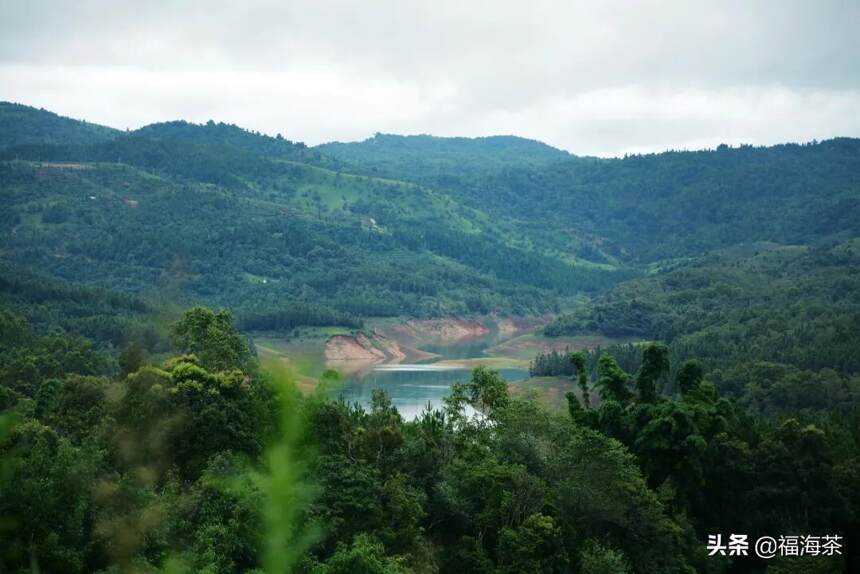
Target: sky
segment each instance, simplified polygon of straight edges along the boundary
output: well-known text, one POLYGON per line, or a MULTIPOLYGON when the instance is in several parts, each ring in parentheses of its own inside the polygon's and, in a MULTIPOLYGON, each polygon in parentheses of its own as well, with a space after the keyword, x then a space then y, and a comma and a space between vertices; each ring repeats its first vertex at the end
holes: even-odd
POLYGON ((115 127, 134 129, 152 122, 180 119, 201 122, 212 119, 314 145, 322 142, 363 140, 376 132, 452 136, 516 135, 537 139, 577 154, 604 156, 749 143, 756 145, 860 135, 860 0, 550 1, 390 0, 236 1, 0 0, 0 98, 115 127))

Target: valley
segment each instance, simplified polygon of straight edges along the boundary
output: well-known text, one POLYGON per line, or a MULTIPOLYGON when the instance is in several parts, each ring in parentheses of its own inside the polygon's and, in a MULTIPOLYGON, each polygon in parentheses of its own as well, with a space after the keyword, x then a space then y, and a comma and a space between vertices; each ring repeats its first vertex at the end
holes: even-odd
POLYGON ((577 156, 534 140, 512 136, 466 138, 387 134, 311 147, 225 123, 169 121, 124 131, 78 121, 24 105, 0 102, 0 572, 250 572, 320 574, 709 573, 853 572, 839 555, 819 562, 715 560, 706 555, 704 541, 714 532, 849 534, 860 525, 860 148, 856 137, 758 147, 748 145, 603 158, 577 156))
MULTIPOLYGON (((384 389, 400 412, 407 420, 416 417, 429 405, 439 409, 452 384, 466 381, 475 367, 483 366, 496 370, 513 388, 530 386, 528 369, 530 359, 538 352, 577 350, 618 342, 603 338, 544 337, 536 332, 551 318, 509 318, 486 317, 468 321, 461 318, 445 318, 421 320, 371 320, 361 332, 310 330, 293 339, 287 340, 261 334, 250 334, 263 365, 278 365, 293 371, 304 392, 312 392, 327 370, 337 371, 341 379, 331 384, 331 396, 367 406, 373 389, 384 389)), ((565 392, 558 393, 559 384, 566 390, 573 390, 572 380, 557 381, 555 393, 547 395, 557 407, 565 392)))

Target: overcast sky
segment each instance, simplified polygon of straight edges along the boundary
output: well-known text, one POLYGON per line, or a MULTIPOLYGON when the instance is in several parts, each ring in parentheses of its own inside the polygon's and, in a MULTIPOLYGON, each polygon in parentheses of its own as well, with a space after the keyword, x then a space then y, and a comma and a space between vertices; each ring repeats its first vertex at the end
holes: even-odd
POLYGON ((163 2, 0 0, 0 98, 46 108, 61 114, 125 129, 171 119, 224 121, 311 144, 364 139, 376 132, 470 136, 512 134, 538 139, 578 154, 610 156, 633 152, 712 147, 722 142, 764 144, 860 135, 860 0, 693 1, 548 1, 536 0, 477 2, 466 0, 314 1, 163 2))

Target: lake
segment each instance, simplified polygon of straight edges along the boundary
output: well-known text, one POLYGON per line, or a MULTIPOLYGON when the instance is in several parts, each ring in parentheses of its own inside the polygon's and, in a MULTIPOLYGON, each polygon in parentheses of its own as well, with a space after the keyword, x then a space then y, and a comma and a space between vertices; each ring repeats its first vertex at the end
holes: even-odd
MULTIPOLYGON (((471 375, 471 368, 437 365, 438 361, 486 358, 482 351, 504 339, 496 333, 485 336, 447 344, 440 343, 419 347, 423 351, 437 353, 439 357, 427 362, 412 364, 378 364, 365 371, 348 376, 342 385, 332 392, 335 397, 339 396, 350 402, 357 402, 365 406, 369 404, 373 389, 383 388, 390 397, 393 404, 405 419, 414 419, 429 405, 433 408, 440 408, 454 383, 468 381, 471 375)), ((528 377, 528 370, 523 368, 502 368, 497 370, 506 381, 520 380, 528 377)))

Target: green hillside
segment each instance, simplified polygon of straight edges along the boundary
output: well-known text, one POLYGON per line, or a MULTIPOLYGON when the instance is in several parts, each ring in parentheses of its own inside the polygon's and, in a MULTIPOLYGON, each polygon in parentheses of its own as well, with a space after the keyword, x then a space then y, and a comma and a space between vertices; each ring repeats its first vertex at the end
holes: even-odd
POLYGON ((577 158, 538 142, 510 137, 468 139, 379 135, 358 144, 331 144, 314 148, 220 123, 167 122, 108 137, 76 138, 66 134, 99 132, 93 126, 25 107, 25 114, 6 115, 7 145, 0 153, 0 189, 5 203, 1 218, 8 231, 0 244, 3 259, 73 281, 137 292, 153 289, 170 276, 182 297, 259 312, 287 300, 313 304, 352 316, 485 313, 528 314, 552 312, 565 306, 568 297, 600 291, 647 271, 646 263, 687 256, 754 240, 806 245, 860 235, 860 140, 840 139, 815 144, 668 153, 611 160, 577 158), (53 138, 33 138, 30 125, 62 123, 53 138))
POLYGON ((337 165, 318 151, 310 149, 301 142, 292 142, 279 135, 273 137, 247 130, 233 124, 217 123, 211 120, 205 124, 196 124, 183 121, 175 121, 152 124, 136 130, 134 134, 150 140, 201 145, 206 145, 230 147, 266 157, 311 162, 326 162, 337 165))
POLYGON ((0 150, 14 145, 45 144, 74 145, 83 145, 106 141, 117 137, 121 132, 112 128, 64 117, 45 110, 10 102, 0 102, 0 150))
POLYGON ((631 271, 585 267, 529 237, 528 230, 512 219, 495 218, 422 185, 353 174, 336 169, 339 163, 301 145, 220 124, 197 125, 177 122, 150 126, 112 140, 86 145, 27 144, 0 151, 0 186, 6 203, 1 218, 9 231, 0 244, 0 254, 9 261, 73 281, 136 292, 155 289, 165 282, 178 285, 175 296, 259 312, 276 311, 283 301, 306 303, 355 316, 472 314, 481 313, 537 314, 557 310, 559 297, 598 290, 631 275, 631 271))
POLYGON ((159 332, 159 311, 153 303, 132 295, 72 284, 40 274, 35 274, 3 262, 0 265, 0 297, 3 309, 20 317, 39 333, 57 333, 85 337, 99 347, 120 348, 134 340, 145 341, 149 348, 166 350, 165 342, 159 332))
POLYGON ((499 136, 472 138, 419 135, 406 136, 379 133, 361 142, 347 143, 335 142, 315 147, 325 154, 341 160, 356 168, 389 176, 422 179, 454 175, 474 175, 513 166, 524 167, 530 166, 539 167, 571 158, 570 154, 537 141, 513 136, 499 136))
MULTIPOLYGON (((529 140, 378 136, 367 142, 313 148, 224 124, 171 122, 100 138, 89 126, 27 108, 0 153, 0 570, 14 572, 298 572, 311 574, 566 573, 643 574, 849 572, 858 548, 846 539, 844 555, 762 560, 709 556, 703 541, 715 532, 849 534, 860 525, 860 213, 860 140, 842 139, 808 145, 659 154, 614 160, 576 158, 529 140), (540 383, 509 380, 482 366, 449 387, 443 401, 406 421, 385 388, 376 388, 366 405, 331 398, 340 385, 360 385, 319 364, 320 380, 289 371, 305 358, 282 355, 265 371, 247 332, 310 328, 341 333, 422 317, 493 314, 514 324, 519 315, 560 314, 544 333, 635 341, 602 349, 538 354, 529 373, 554 378, 546 396, 529 394, 540 383)), ((542 337, 529 333, 515 339, 526 353, 542 337)), ((417 368, 414 387, 431 384, 417 368)))
POLYGON ((652 275, 620 284, 571 314, 560 317, 544 329, 547 335, 603 334, 664 341, 671 344, 676 357, 698 357, 717 365, 753 360, 765 360, 807 369, 831 368, 844 373, 860 373, 860 240, 853 240, 816 247, 786 246, 771 243, 755 244, 712 253, 707 256, 677 263, 652 275))
POLYGON ((848 238, 860 235, 860 139, 841 138, 812 144, 730 148, 723 146, 714 151, 671 152, 606 160, 577 158, 528 168, 511 164, 479 176, 446 173, 430 177, 410 170, 407 164, 392 173, 400 178, 419 180, 467 205, 477 206, 495 217, 508 217, 530 222, 549 236, 567 236, 574 229, 580 241, 575 255, 591 261, 617 261, 638 265, 680 256, 696 256, 715 249, 753 241, 772 241, 789 244, 809 244, 823 238, 848 238))

